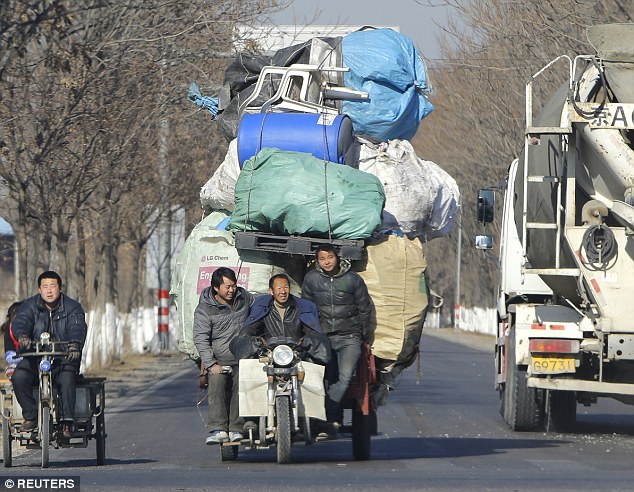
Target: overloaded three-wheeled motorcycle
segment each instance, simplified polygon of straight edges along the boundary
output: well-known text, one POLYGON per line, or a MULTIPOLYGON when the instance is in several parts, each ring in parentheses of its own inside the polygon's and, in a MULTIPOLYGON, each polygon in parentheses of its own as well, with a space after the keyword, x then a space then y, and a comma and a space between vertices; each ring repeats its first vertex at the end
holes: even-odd
POLYGON ((26 358, 35 358, 38 362, 38 385, 33 389, 38 408, 37 428, 32 431, 21 431, 20 427, 24 421, 21 408, 18 403, 9 380, 0 381, 0 411, 2 418, 3 463, 5 467, 11 467, 13 463, 13 450, 14 444, 30 449, 41 449, 41 466, 46 469, 49 465, 49 448, 86 448, 90 440, 96 440, 96 459, 98 466, 105 463, 105 391, 104 387, 105 377, 84 377, 80 375, 77 380, 75 414, 75 420, 70 439, 63 436, 62 425, 58 419, 58 409, 57 394, 51 372, 55 359, 67 357, 68 348, 67 342, 56 342, 51 340, 48 333, 44 333, 39 341, 35 341, 33 351, 20 355, 26 358))
MULTIPOLYGON (((236 461, 240 446, 249 449, 276 448, 278 463, 289 463, 291 459, 291 450, 293 443, 300 442, 310 445, 317 442, 319 425, 326 420, 325 409, 324 366, 302 360, 300 346, 287 339, 271 338, 266 343, 262 355, 257 359, 241 359, 239 369, 239 397, 240 415, 255 423, 248 431, 241 442, 227 442, 220 445, 222 461, 236 461)), ((376 372, 370 346, 366 342, 353 379, 342 404, 344 411, 350 411, 350 424, 339 428, 340 433, 350 433, 352 437, 352 451, 356 460, 369 460, 371 452, 371 436, 376 430, 377 422, 371 396, 371 388, 376 382, 376 372)))

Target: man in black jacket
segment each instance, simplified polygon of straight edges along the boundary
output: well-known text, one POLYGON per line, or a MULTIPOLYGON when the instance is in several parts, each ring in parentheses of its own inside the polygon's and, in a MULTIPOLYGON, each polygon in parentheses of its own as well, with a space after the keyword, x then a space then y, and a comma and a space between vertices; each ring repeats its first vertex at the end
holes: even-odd
POLYGON ((312 301, 318 306, 322 330, 328 337, 335 355, 331 361, 331 369, 326 373, 329 386, 327 392, 328 399, 326 416, 329 422, 334 423, 340 418, 340 404, 346 392, 360 356, 363 342, 368 339, 368 329, 372 307, 372 302, 364 281, 356 272, 351 271, 349 262, 339 259, 335 248, 329 244, 324 244, 317 247, 315 268, 306 274, 302 287, 302 298, 312 301))
MULTIPOLYGON (((62 425, 62 436, 67 439, 71 438, 76 398, 76 376, 78 375, 81 361, 81 353, 86 338, 87 328, 84 311, 80 303, 62 293, 62 279, 55 271, 45 271, 38 278, 39 293, 23 302, 12 325, 12 332, 18 343, 18 347, 21 352, 29 351, 35 340, 39 340, 43 333, 49 333, 52 341, 68 342, 68 354, 64 360, 54 360, 52 370, 53 382, 57 386, 60 403, 58 416, 62 425)), ((17 366, 12 377, 12 382, 16 397, 22 409, 24 420, 20 431, 33 431, 37 426, 38 407, 31 391, 38 379, 38 361, 34 358, 24 358, 17 366)))
POLYGON ((269 295, 262 295, 257 298, 250 310, 249 316, 244 323, 239 336, 233 339, 230 345, 231 352, 238 358, 248 358, 253 357, 259 348, 253 338, 260 337, 267 341, 271 337, 288 339, 299 344, 304 348, 306 357, 315 363, 325 365, 330 359, 330 344, 328 338, 321 333, 321 328, 317 309, 314 303, 294 296, 290 292, 290 279, 285 273, 272 276, 269 282, 269 295))
MULTIPOLYGON (((239 335, 230 342, 230 351, 239 359, 255 357, 263 345, 258 339, 262 338, 267 344, 270 338, 286 339, 288 343, 297 343, 303 350, 305 358, 314 363, 324 365, 328 363, 331 356, 331 350, 328 338, 322 333, 317 309, 314 303, 294 296, 290 292, 290 278, 285 274, 277 274, 269 279, 269 295, 258 296, 252 306, 248 318, 244 323, 239 335)), ((247 434, 251 429, 256 436, 257 432, 257 419, 249 418, 245 423, 244 429, 247 434)))

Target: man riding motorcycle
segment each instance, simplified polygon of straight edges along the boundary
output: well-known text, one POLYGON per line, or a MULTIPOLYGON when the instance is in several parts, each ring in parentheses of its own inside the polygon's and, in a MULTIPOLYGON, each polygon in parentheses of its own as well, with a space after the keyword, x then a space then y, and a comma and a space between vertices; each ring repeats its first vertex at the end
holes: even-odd
MULTIPOLYGON (((326 365, 330 358, 331 350, 329 340, 321 331, 317 309, 313 303, 294 296, 290 293, 290 278, 284 274, 276 274, 269 281, 269 294, 258 297, 251 308, 249 316, 244 323, 239 335, 230 342, 230 349, 236 358, 243 359, 255 357, 262 349, 269 339, 284 339, 295 345, 303 355, 303 358, 322 365, 326 365)), ((244 428, 246 435, 251 429, 254 433, 258 427, 254 419, 247 419, 244 428)))
POLYGON ((237 337, 233 339, 230 345, 230 349, 237 358, 250 358, 256 355, 262 345, 260 338, 265 341, 272 337, 289 339, 300 345, 307 358, 319 364, 326 364, 330 358, 330 344, 328 338, 322 334, 317 309, 312 302, 293 296, 290 292, 290 278, 284 274, 276 274, 269 281, 269 295, 263 295, 256 298, 249 315, 237 337))

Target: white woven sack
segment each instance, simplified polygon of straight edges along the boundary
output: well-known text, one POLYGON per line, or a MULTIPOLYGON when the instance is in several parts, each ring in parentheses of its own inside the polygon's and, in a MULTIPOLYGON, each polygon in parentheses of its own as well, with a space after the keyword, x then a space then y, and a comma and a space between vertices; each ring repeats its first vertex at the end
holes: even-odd
POLYGON ((386 200, 382 220, 382 230, 398 230, 411 238, 419 237, 425 241, 450 234, 458 210, 459 190, 455 180, 435 163, 420 159, 416 154, 410 142, 406 140, 394 140, 375 144, 357 136, 359 144, 359 169, 374 175, 380 179, 385 190, 386 200))
POLYGON ((207 209, 233 211, 235 207, 234 191, 236 182, 241 170, 239 164, 237 152, 237 138, 230 142, 229 147, 224 160, 220 165, 212 176, 202 188, 200 192, 200 198, 202 206, 207 209))

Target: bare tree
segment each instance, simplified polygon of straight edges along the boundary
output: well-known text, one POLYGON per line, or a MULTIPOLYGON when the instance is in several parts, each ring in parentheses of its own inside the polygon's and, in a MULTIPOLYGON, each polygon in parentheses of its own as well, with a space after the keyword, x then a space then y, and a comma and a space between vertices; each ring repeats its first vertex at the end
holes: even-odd
MULTIPOLYGON (((194 120, 186 96, 190 82, 197 79, 220 85, 226 63, 231 56, 236 23, 249 23, 279 6, 274 0, 196 1, 157 0, 109 2, 97 0, 82 2, 43 0, 32 2, 8 0, 0 5, 0 172, 9 191, 10 201, 1 208, 9 214, 18 242, 20 298, 32 293, 36 272, 44 267, 57 268, 67 280, 66 289, 85 303, 87 309, 105 313, 108 305, 118 306, 119 253, 133 244, 137 278, 125 277, 131 285, 142 279, 142 251, 160 216, 176 207, 186 207, 192 217, 198 207, 198 192, 224 154, 227 145, 200 117, 194 120), (160 128, 168 126, 170 133, 160 137, 160 128), (164 173, 157 170, 160 161, 164 162, 164 173), (167 147, 160 151, 161 137, 167 147)), ((133 303, 126 295, 125 311, 143 302, 142 290, 137 288, 133 303)), ((104 340, 112 341, 113 328, 104 327, 104 340)))

